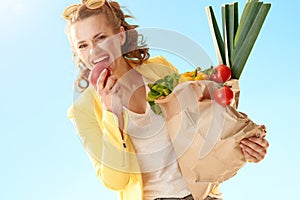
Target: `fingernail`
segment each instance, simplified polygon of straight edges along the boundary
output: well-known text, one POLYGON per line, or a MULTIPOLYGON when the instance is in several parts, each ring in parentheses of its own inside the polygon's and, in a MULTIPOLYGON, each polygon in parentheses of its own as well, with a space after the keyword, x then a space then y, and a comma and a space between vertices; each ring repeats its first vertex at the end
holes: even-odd
POLYGON ((102 77, 101 78, 107 73, 107 70, 105 69, 103 70, 102 71, 99 77, 98 78, 102 77))

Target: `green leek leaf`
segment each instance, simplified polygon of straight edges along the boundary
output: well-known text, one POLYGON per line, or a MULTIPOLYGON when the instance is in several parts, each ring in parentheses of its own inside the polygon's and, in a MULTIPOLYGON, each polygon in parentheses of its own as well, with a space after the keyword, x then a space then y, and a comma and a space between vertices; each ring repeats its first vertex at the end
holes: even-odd
POLYGON ((230 67, 231 67, 231 58, 233 54, 234 48, 234 40, 238 25, 238 3, 236 2, 234 3, 222 5, 222 13, 223 31, 224 41, 225 51, 226 65, 230 67))
POLYGON ((251 1, 249 7, 244 16, 245 16, 245 18, 242 23, 242 19, 237 31, 237 35, 236 35, 234 43, 235 43, 235 48, 240 48, 241 45, 244 41, 245 40, 248 33, 253 24, 254 21, 260 9, 263 4, 262 2, 251 1))
POLYGON ((239 47, 237 47, 232 61, 233 65, 231 69, 232 70, 233 78, 235 78, 239 79, 240 76, 247 60, 253 47, 256 40, 260 31, 271 6, 271 4, 263 4, 260 9, 254 20, 253 24, 248 33, 245 40, 243 42, 239 47))
POLYGON ((211 32, 215 48, 219 64, 220 63, 225 64, 226 59, 225 56, 224 46, 224 42, 221 35, 220 30, 217 23, 213 9, 211 6, 207 6, 209 7, 206 7, 206 11, 211 32))

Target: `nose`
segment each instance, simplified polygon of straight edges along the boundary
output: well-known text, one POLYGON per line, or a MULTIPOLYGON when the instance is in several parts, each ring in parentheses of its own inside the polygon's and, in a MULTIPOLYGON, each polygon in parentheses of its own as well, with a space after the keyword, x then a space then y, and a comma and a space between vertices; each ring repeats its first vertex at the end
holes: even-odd
POLYGON ((98 45, 94 42, 93 43, 92 41, 91 46, 89 53, 91 55, 93 55, 94 52, 98 50, 97 49, 98 45))
POLYGON ((97 58, 97 54, 98 56, 101 52, 101 49, 99 45, 100 44, 98 44, 94 42, 91 44, 91 47, 89 53, 90 62, 92 63, 93 59, 96 59, 97 58))

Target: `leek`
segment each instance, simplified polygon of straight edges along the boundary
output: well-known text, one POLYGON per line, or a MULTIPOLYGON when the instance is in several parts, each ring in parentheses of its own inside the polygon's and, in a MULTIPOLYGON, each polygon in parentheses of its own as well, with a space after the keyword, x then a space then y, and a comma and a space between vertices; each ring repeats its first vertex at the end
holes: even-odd
POLYGON ((236 2, 222 5, 222 20, 223 38, 221 35, 214 13, 213 9, 210 5, 206 8, 208 20, 219 64, 225 64, 231 68, 232 74, 232 78, 239 79, 252 49, 272 4, 260 2, 259 0, 248 0, 246 3, 239 22, 238 9, 238 3, 236 2))

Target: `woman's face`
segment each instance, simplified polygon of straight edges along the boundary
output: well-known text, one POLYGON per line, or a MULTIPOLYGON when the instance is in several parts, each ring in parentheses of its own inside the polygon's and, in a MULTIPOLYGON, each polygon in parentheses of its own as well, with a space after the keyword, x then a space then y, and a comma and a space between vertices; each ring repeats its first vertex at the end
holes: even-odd
POLYGON ((92 69, 96 67, 102 70, 106 68, 110 68, 113 72, 116 68, 116 60, 122 56, 121 50, 121 46, 124 42, 125 38, 124 34, 125 35, 123 27, 119 29, 121 33, 116 34, 106 18, 103 14, 92 16, 82 20, 75 23, 70 26, 70 38, 74 49, 79 57, 85 64, 88 68, 92 69))

